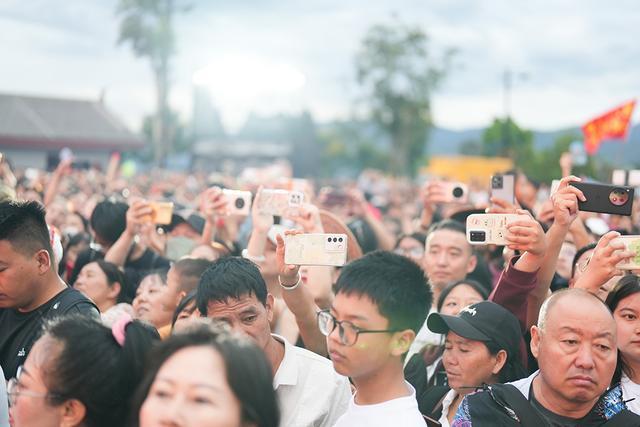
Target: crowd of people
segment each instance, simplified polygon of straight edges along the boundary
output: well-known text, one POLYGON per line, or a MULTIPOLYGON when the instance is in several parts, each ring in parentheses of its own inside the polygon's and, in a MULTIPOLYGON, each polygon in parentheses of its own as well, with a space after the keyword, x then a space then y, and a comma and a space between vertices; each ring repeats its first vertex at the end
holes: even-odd
POLYGON ((246 171, 236 177, 155 170, 124 179, 114 164, 107 169, 73 170, 71 160, 63 160, 54 171, 12 170, 5 158, 0 173, 0 366, 6 382, 0 380, 0 427, 73 426, 207 427, 544 426, 640 426, 640 280, 636 270, 621 270, 619 264, 639 256, 615 238, 640 233, 639 202, 629 217, 580 211, 586 194, 571 184, 583 180, 566 170, 554 190, 515 170, 515 201, 491 198, 488 187, 473 182, 464 201, 444 197, 448 183, 434 177, 419 183, 365 170, 354 182, 318 182, 294 178, 282 163, 246 171), (347 235, 347 262, 342 266, 286 264, 287 239, 310 233, 337 233, 347 235), (507 227, 504 245, 473 245, 467 240, 466 219, 470 214, 519 214, 507 227), (304 193, 304 201, 281 216, 263 213, 257 207, 267 188, 304 193), (251 191, 253 207, 241 215, 223 189, 251 191), (170 221, 154 222, 160 202, 172 202, 170 221))

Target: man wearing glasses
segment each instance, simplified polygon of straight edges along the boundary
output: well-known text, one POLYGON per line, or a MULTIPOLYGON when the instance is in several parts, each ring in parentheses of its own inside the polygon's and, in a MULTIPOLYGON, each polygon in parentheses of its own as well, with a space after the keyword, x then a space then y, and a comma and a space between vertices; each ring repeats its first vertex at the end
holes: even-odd
POLYGON ((424 322, 431 303, 432 294, 422 271, 418 265, 407 258, 390 252, 373 252, 345 266, 334 288, 335 297, 330 310, 318 313, 318 325, 322 333, 327 336, 327 345, 335 370, 340 374, 351 378, 356 390, 346 413, 335 423, 336 427, 366 426, 370 427, 383 426, 424 427, 425 422, 419 411, 413 387, 403 379, 403 359, 418 331, 424 322))
MULTIPOLYGON (((339 416, 345 412, 351 395, 348 379, 336 373, 333 369, 329 360, 309 351, 292 345, 282 337, 271 333, 270 322, 273 316, 274 297, 268 293, 266 284, 257 266, 249 260, 238 257, 225 257, 214 262, 201 276, 196 295, 197 307, 202 315, 226 323, 233 329, 252 338, 264 351, 272 366, 274 377, 274 386, 280 403, 281 415, 280 425, 284 427, 307 426, 330 427, 334 425, 339 416)), ((288 281, 290 277, 281 277, 280 282, 284 289, 300 286, 300 280, 296 270, 293 274, 293 281, 288 281)))

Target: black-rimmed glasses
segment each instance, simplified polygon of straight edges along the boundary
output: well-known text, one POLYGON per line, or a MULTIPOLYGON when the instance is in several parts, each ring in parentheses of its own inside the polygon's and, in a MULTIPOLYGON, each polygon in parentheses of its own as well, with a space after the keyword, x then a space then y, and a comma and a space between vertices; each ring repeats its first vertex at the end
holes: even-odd
POLYGON ((331 314, 329 310, 322 310, 317 313, 318 326, 322 335, 329 336, 338 326, 340 341, 344 346, 353 346, 357 341, 359 335, 365 333, 392 333, 400 331, 395 329, 375 330, 371 330, 359 328, 348 321, 339 321, 331 314))

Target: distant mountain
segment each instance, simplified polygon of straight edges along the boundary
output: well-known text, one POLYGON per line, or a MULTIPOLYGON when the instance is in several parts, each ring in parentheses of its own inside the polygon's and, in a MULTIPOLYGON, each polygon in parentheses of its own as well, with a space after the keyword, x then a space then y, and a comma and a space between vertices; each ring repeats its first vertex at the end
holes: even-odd
MULTIPOLYGON (((453 130, 437 127, 431 130, 428 149, 430 155, 459 155, 462 144, 468 141, 481 141, 484 129, 453 130)), ((619 141, 612 141, 603 143, 597 155, 610 163, 624 167, 640 167, 640 124, 636 124, 631 130, 627 144, 619 141)), ((534 131, 534 143, 536 150, 543 150, 552 146, 558 137, 568 134, 581 135, 581 130, 577 128, 568 128, 554 131, 534 131)))

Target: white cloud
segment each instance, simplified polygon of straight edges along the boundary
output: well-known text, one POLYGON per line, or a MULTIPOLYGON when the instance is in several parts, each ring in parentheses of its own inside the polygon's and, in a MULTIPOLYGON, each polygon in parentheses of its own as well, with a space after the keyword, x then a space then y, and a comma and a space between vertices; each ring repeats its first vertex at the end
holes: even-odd
MULTIPOLYGON (((178 51, 174 61, 172 105, 188 118, 191 110, 191 81, 193 72, 222 57, 232 55, 258 56, 270 63, 286 64, 305 75, 305 85, 299 91, 280 97, 261 97, 254 106, 235 102, 231 96, 217 102, 228 121, 238 124, 251 108, 263 112, 311 110, 318 119, 327 120, 348 114, 357 92, 354 81, 353 58, 362 37, 371 24, 387 21, 394 11, 404 22, 421 25, 431 36, 431 47, 437 52, 451 45, 460 49, 455 68, 433 101, 436 124, 458 128, 484 126, 494 117, 503 113, 501 80, 505 67, 528 77, 514 82, 511 107, 516 120, 529 127, 546 128, 574 125, 640 93, 637 71, 640 65, 640 2, 624 0, 614 3, 574 0, 548 0, 526 3, 498 0, 475 2, 456 0, 339 1, 249 0, 240 2, 196 1, 193 10, 177 19, 178 51)), ((116 46, 118 23, 114 13, 116 1, 104 2, 37 0, 30 1, 6 0, 0 7, 0 46, 3 52, 3 78, 0 82, 1 91, 96 98, 103 87, 107 89, 107 104, 137 130, 143 116, 153 111, 155 99, 153 77, 145 60, 134 58, 127 46, 116 46)))

